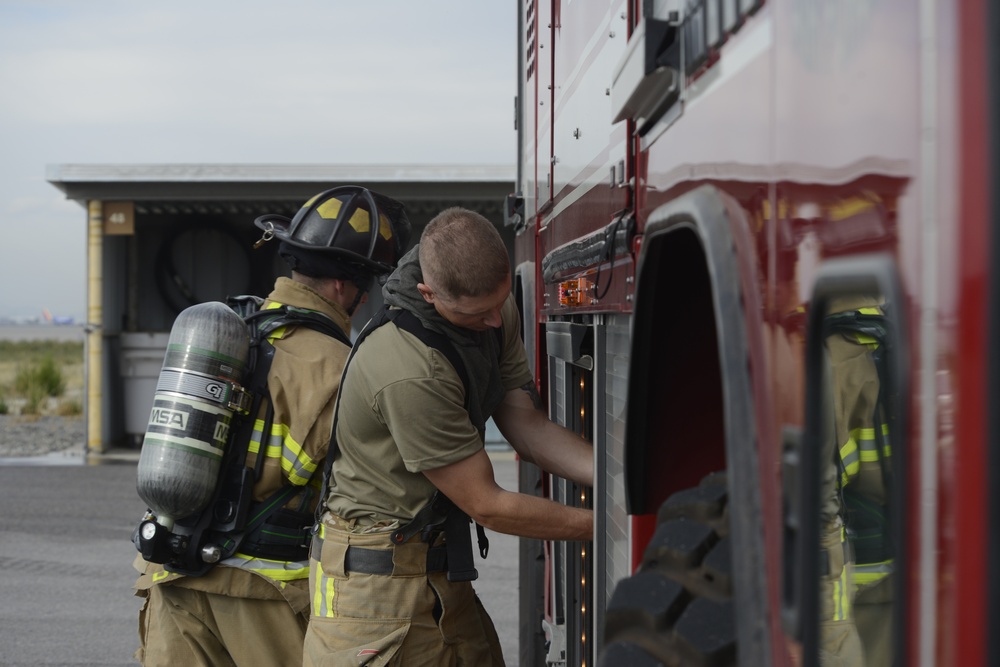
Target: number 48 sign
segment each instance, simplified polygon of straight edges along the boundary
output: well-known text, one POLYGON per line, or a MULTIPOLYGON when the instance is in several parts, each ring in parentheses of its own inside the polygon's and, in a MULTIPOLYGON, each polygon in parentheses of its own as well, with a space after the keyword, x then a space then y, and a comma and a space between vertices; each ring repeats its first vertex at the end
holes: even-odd
POLYGON ((133 202, 105 202, 103 205, 103 230, 106 235, 130 235, 134 234, 134 206, 133 202))

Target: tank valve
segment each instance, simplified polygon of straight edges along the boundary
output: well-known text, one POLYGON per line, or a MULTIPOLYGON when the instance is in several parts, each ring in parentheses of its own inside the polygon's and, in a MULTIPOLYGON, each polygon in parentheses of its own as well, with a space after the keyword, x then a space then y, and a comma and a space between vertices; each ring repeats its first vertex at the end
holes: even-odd
POLYGON ((207 545, 202 548, 201 553, 202 560, 206 563, 214 564, 220 560, 222 552, 219 546, 215 545, 207 545))

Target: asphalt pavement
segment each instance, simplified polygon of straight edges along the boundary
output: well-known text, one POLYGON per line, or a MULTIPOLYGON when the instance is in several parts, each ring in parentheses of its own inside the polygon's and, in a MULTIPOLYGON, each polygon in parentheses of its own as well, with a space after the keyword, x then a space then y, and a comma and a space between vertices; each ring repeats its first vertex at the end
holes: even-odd
MULTIPOLYGON (((0 667, 113 665, 138 665, 132 656, 138 645, 136 622, 140 601, 131 591, 136 575, 131 565, 136 553, 129 536, 146 508, 135 492, 136 470, 134 457, 67 457, 0 461, 0 667)), ((476 557, 480 577, 474 586, 497 625, 508 666, 517 663, 517 538, 489 532, 491 547, 487 562, 476 557)), ((509 490, 516 490, 516 465, 510 453, 491 453, 498 483, 509 490)))

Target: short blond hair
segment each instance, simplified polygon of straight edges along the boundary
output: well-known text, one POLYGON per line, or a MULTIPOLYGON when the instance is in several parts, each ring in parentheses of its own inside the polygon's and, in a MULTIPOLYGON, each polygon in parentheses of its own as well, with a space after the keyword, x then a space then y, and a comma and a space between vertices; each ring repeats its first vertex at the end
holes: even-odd
POLYGON ((447 299, 453 300, 465 297, 476 298, 494 293, 503 282, 510 280, 510 260, 506 247, 495 226, 479 213, 460 207, 453 207, 443 211, 429 222, 421 237, 419 247, 419 260, 424 277, 430 276, 431 287, 447 299))

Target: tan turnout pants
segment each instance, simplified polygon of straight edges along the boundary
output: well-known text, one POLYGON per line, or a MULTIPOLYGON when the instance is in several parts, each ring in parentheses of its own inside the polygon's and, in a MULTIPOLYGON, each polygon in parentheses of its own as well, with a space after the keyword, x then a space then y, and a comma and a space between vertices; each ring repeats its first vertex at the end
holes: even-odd
POLYGON ((356 534, 336 529, 326 522, 320 560, 311 559, 310 584, 312 595, 312 612, 304 646, 304 665, 311 667, 403 666, 408 667, 503 667, 505 663, 493 623, 469 582, 448 582, 446 572, 426 572, 427 544, 417 540, 393 547, 386 533, 356 534), (348 546, 393 551, 391 574, 370 574, 344 571, 348 546))
POLYGON ((218 667, 228 666, 257 667, 264 665, 279 667, 300 667, 302 660, 302 648, 307 622, 306 613, 295 613, 285 599, 251 599, 206 592, 175 585, 157 585, 144 592, 146 597, 139 619, 140 648, 135 655, 145 667, 177 667, 181 666, 218 667))
POLYGON ((854 589, 852 581, 852 564, 845 561, 842 524, 838 518, 824 526, 821 535, 821 547, 829 556, 829 571, 820 575, 819 589, 820 595, 820 639, 819 654, 821 667, 865 667, 861 643, 854 615, 854 589))

